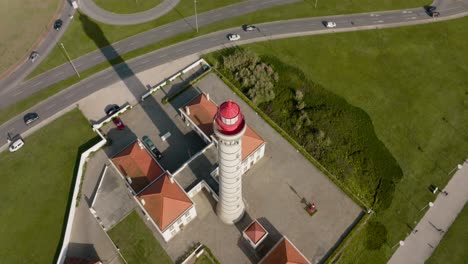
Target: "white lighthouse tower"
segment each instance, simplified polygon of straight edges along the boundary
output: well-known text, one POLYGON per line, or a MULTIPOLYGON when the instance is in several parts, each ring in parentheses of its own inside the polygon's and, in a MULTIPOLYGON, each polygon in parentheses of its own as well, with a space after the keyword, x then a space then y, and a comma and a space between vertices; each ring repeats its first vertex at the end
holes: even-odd
POLYGON ((218 143, 219 171, 219 199, 216 210, 218 216, 225 224, 233 224, 240 220, 243 216, 245 209, 242 196, 242 143, 241 139, 245 132, 246 128, 246 124, 240 109, 239 105, 231 101, 226 101, 219 106, 213 124, 218 143))

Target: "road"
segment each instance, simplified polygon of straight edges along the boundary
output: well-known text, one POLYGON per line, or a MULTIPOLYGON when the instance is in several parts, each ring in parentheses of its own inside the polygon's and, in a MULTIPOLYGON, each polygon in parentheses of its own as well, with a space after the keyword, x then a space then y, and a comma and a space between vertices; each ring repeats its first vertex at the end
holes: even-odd
POLYGON ((62 19, 63 23, 62 28, 58 31, 51 29, 47 34, 40 42, 35 50, 35 51, 39 52, 40 56, 34 63, 30 62, 28 58, 20 64, 11 74, 4 78, 0 80, 0 89, 3 91, 14 88, 30 73, 34 70, 37 65, 44 59, 55 46, 58 41, 66 30, 70 23, 70 16, 74 15, 75 11, 67 1, 63 6, 58 17, 55 19, 62 19))
MULTIPOLYGON (((334 16, 323 18, 311 18, 268 23, 257 25, 260 30, 253 32, 244 32, 239 28, 224 30, 196 38, 165 48, 156 51, 120 64, 87 78, 28 110, 39 113, 42 119, 49 117, 94 92, 119 80, 123 70, 135 72, 139 72, 192 54, 201 54, 233 45, 288 37, 351 31, 429 23, 468 15, 468 1, 455 1, 441 9, 441 17, 435 19, 428 17, 422 8, 361 14, 334 16), (230 42, 225 38, 228 33, 237 33, 241 35, 242 39, 236 43, 230 42), (321 22, 325 20, 332 20, 336 22, 338 28, 326 29, 321 22)), ((21 93, 14 95, 8 95, 10 101, 14 101, 28 96, 32 93, 75 74, 71 67, 62 66, 60 71, 53 70, 23 84, 21 93)), ((23 113, 0 126, 0 135, 24 133, 29 127, 25 126, 22 120, 23 113)), ((83 68, 93 63, 92 57, 84 56, 88 59, 77 59, 77 68, 83 68)), ((147 91, 143 86, 128 86, 133 94, 142 94, 147 91)), ((2 95, 2 107, 6 106, 4 100, 7 95, 2 95)), ((125 46, 119 46, 118 52, 123 52, 125 46)), ((102 60, 106 57, 101 56, 102 60)))
MULTIPOLYGON (((39 90, 71 76, 74 72, 70 64, 64 64, 44 74, 23 83, 20 82, 39 64, 41 59, 45 58, 55 45, 71 20, 65 15, 74 11, 68 4, 67 7, 62 13, 62 17, 64 21, 64 28, 58 32, 53 31, 49 33, 46 40, 37 50, 41 55, 40 59, 34 63, 27 61, 11 75, 7 78, 0 81, 0 109, 4 108, 21 100, 39 90), (29 91, 29 93, 22 93, 25 91, 29 91)), ((87 54, 73 61, 80 72, 84 70, 125 53, 163 40, 185 32, 193 31, 195 28, 195 17, 191 16, 139 34, 121 41, 114 43, 110 46, 87 54)), ((301 1, 302 0, 252 0, 209 11, 198 15, 198 23, 200 27, 234 17, 279 5, 301 1)), ((74 23, 90 24, 94 22, 86 19, 86 23, 81 20, 74 23)), ((96 24, 95 29, 100 29, 96 24)), ((92 37, 95 38, 95 32, 92 37)))
POLYGON ((179 4, 180 0, 165 0, 161 3, 153 8, 143 12, 131 14, 118 14, 107 11, 103 9, 98 6, 91 0, 78 0, 79 7, 82 12, 95 20, 108 24, 113 25, 131 25, 138 24, 150 21, 158 18, 164 15, 170 11, 179 4))

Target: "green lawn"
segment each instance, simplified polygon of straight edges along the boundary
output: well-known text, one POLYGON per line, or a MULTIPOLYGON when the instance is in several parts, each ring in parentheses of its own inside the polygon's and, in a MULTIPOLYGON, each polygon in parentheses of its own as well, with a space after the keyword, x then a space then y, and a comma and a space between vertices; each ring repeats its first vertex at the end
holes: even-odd
MULTIPOLYGON (((429 0, 412 0, 376 1, 367 0, 345 1, 335 0, 319 2, 316 9, 314 6, 315 1, 311 0, 305 0, 300 2, 272 8, 215 23, 202 28, 198 33, 194 31, 189 33, 182 34, 177 40, 180 41, 223 29, 239 26, 246 23, 257 23, 287 19, 353 13, 398 9, 422 6, 429 3, 429 0)), ((113 43, 159 26, 194 15, 194 6, 192 0, 182 0, 176 8, 164 16, 153 21, 137 25, 127 26, 116 26, 108 25, 96 22, 110 43, 113 43)), ((71 58, 73 59, 95 50, 100 47, 84 32, 82 24, 77 14, 61 40, 67 48, 71 58)), ((56 47, 40 65, 30 74, 30 78, 67 62, 66 58, 59 47, 56 47)), ((246 0, 203 0, 197 2, 197 9, 199 14, 203 12, 231 4, 241 2, 246 0)), ((161 46, 156 46, 153 50, 161 46)))
MULTIPOLYGON (((322 86, 327 90, 345 99, 348 103, 365 111, 370 117, 376 134, 395 159, 403 171, 403 178, 396 187, 393 203, 389 209, 376 212, 372 219, 385 225, 387 236, 387 244, 377 250, 368 249, 365 242, 371 234, 367 234, 367 227, 353 239, 339 258, 340 263, 385 263, 393 252, 392 245, 404 238, 414 224, 423 215, 418 211, 433 198, 427 188, 431 183, 443 187, 450 178, 446 175, 465 158, 468 151, 468 117, 466 109, 468 74, 468 52, 466 28, 468 24, 468 17, 457 20, 418 26, 379 30, 345 33, 279 40, 248 45, 248 48, 264 56, 275 57, 285 63, 300 69, 305 73, 305 77, 322 86)), ((349 133, 356 133, 351 128, 349 133)))
POLYGON ((41 35, 46 33, 50 28, 51 24, 55 19, 54 14, 58 9, 60 1, 56 0, 32 0, 10 1, 0 1, 0 15, 1 19, 0 28, 0 56, 3 58, 0 62, 0 75, 17 63, 24 57, 29 55, 33 45, 37 42, 41 35))
POLYGON ((464 209, 460 213, 432 255, 425 263, 428 264, 437 264, 441 263, 460 264, 465 264, 468 259, 468 251, 466 250, 466 246, 468 242, 468 205, 465 205, 464 209))
POLYGON ((0 254, 2 263, 54 263, 54 258, 60 247, 67 215, 67 210, 73 189, 74 172, 78 163, 79 151, 84 151, 95 136, 84 116, 77 110, 73 110, 25 139, 25 145, 15 153, 4 152, 0 154, 0 174, 2 190, 0 194, 0 254))
POLYGON ((141 12, 148 10, 154 7, 163 2, 163 0, 117 0, 119 1, 113 0, 93 0, 97 5, 103 9, 114 13, 123 14, 129 14, 141 12))
POLYGON ((134 210, 130 215, 129 215, 121 222, 111 229, 108 233, 115 245, 119 248, 121 253, 127 262, 128 263, 137 263, 142 264, 146 263, 150 264, 154 263, 163 264, 172 264, 173 262, 164 250, 159 244, 143 221, 134 210))

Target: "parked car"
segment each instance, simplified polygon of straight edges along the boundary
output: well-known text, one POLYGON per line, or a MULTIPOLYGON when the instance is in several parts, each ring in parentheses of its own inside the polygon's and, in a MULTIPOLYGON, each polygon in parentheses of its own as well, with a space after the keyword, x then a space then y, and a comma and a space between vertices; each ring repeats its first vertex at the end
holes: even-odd
POLYGON ((324 26, 328 28, 334 28, 336 27, 336 23, 332 21, 323 21, 324 26))
POLYGON ((159 160, 163 157, 162 154, 156 147, 148 136, 143 136, 142 139, 143 142, 148 148, 151 152, 156 158, 158 160, 159 160))
POLYGON ((230 41, 235 41, 240 39, 240 35, 238 34, 230 34, 227 36, 230 41))
POLYGON ((54 28, 56 30, 58 30, 62 27, 63 23, 64 22, 60 19, 57 19, 54 23, 53 29, 54 28))
POLYGON ((25 124, 28 125, 37 120, 38 118, 39 120, 39 115, 36 113, 27 113, 23 118, 25 124))
POLYGON ((122 130, 126 127, 125 126, 121 120, 120 118, 116 117, 112 119, 113 123, 114 123, 118 130, 122 130))
POLYGON ((427 12, 434 12, 436 9, 436 7, 434 6, 426 6, 425 8, 427 12))
POLYGON ((107 116, 111 116, 120 110, 120 107, 118 105, 114 104, 112 105, 105 111, 107 115, 107 116))
POLYGON ((34 51, 30 54, 29 59, 31 62, 35 62, 39 56, 39 53, 35 51, 34 51))
POLYGON ((253 25, 243 25, 242 27, 244 31, 252 31, 257 29, 258 28, 253 25))
POLYGON ((15 140, 10 144, 9 149, 10 152, 15 152, 19 149, 24 145, 24 141, 20 138, 19 138, 15 140))

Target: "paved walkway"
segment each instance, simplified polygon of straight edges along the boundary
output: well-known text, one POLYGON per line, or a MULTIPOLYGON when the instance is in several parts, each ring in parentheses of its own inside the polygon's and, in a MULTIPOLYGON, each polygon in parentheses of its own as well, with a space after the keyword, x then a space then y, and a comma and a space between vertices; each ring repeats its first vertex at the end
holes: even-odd
POLYGON ((437 246, 468 200, 468 160, 464 162, 462 169, 458 170, 444 189, 448 194, 439 193, 435 201, 433 206, 429 209, 410 235, 404 241, 404 246, 400 246, 388 263, 391 264, 398 264, 402 263, 409 264, 416 264, 424 263, 431 255, 437 246))
POLYGON ((180 0, 166 0, 161 3, 153 8, 143 12, 131 14, 118 14, 107 11, 96 5, 93 0, 78 0, 78 5, 80 10, 87 15, 92 18, 100 22, 113 25, 131 25, 138 24, 150 21, 158 18, 164 15, 170 11, 176 6, 177 6, 180 0))

